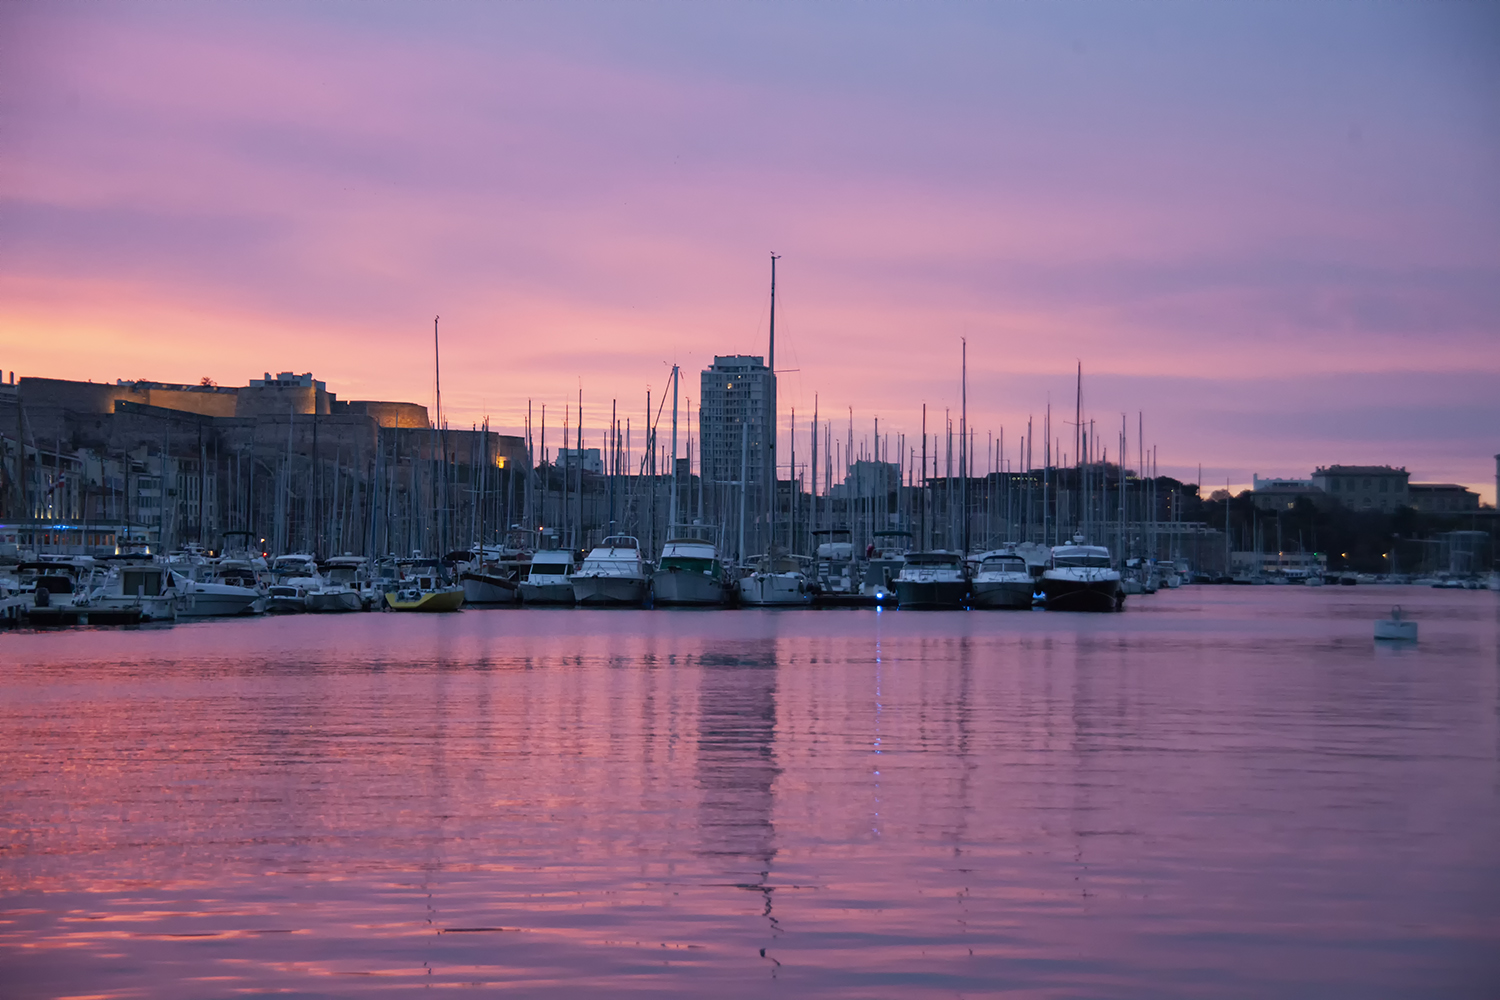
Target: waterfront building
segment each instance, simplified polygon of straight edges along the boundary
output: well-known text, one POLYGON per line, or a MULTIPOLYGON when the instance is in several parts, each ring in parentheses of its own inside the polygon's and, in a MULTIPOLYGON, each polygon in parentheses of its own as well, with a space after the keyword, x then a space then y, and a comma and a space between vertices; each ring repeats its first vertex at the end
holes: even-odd
POLYGON ((1345 508, 1358 511, 1376 511, 1393 512, 1400 507, 1409 504, 1408 482, 1409 474, 1404 467, 1332 465, 1318 468, 1311 478, 1313 484, 1345 508))
POLYGON ((525 440, 480 429, 434 428, 423 405, 396 401, 341 401, 310 373, 282 372, 233 387, 119 380, 112 384, 28 377, 4 385, 0 395, 0 522, 15 526, 16 544, 36 549, 109 549, 123 538, 167 549, 190 541, 215 547, 225 531, 252 530, 277 552, 295 549, 325 553, 444 551, 482 536, 491 539, 518 516, 529 495, 525 484, 512 480, 509 469, 529 470, 525 440))
POLYGON ((1413 483, 1408 485, 1409 503, 1416 509, 1425 513, 1449 513, 1478 512, 1480 495, 1458 484, 1413 483))
POLYGON ((1310 479, 1272 478, 1261 478, 1256 473, 1253 477, 1252 499, 1258 509, 1268 511, 1295 509, 1298 499, 1306 499, 1322 507, 1330 503, 1327 494, 1310 479))

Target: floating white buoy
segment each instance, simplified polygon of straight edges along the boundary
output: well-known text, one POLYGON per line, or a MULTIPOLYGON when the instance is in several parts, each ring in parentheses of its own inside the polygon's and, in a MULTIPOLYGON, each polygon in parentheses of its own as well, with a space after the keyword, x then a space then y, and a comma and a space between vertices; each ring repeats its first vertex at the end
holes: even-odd
POLYGON ((1416 622, 1404 620, 1400 606, 1395 606, 1392 610, 1392 617, 1388 619, 1376 620, 1374 627, 1374 639, 1379 640, 1399 640, 1416 641, 1418 637, 1418 630, 1416 622))

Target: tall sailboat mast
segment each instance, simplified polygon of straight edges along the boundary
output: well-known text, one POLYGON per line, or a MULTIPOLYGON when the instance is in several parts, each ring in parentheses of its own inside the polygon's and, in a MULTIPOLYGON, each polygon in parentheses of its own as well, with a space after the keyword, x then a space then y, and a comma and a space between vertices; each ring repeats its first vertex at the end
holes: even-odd
POLYGON ((771 288, 769 328, 767 402, 766 449, 765 475, 767 527, 767 552, 775 543, 775 513, 777 497, 777 476, 776 453, 777 427, 777 403, 775 357, 775 311, 776 261, 780 258, 772 252, 771 257, 771 288))
POLYGON ((970 549, 968 493, 970 471, 969 466, 972 461, 968 446, 968 432, 966 416, 967 394, 966 338, 962 338, 960 447, 962 526, 960 535, 962 550, 966 555, 970 549))
POLYGON ((667 530, 667 538, 671 539, 673 527, 678 521, 679 480, 678 475, 678 398, 679 366, 674 364, 672 369, 673 397, 671 454, 672 458, 671 475, 671 488, 672 492, 669 507, 667 530))

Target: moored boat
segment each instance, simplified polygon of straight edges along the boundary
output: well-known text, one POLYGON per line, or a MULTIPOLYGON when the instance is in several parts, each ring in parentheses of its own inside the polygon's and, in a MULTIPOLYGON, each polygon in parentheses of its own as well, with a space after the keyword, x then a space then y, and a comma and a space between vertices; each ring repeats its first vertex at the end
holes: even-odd
POLYGON ((643 607, 648 595, 650 579, 649 566, 642 557, 638 538, 626 535, 613 535, 607 537, 588 554, 579 570, 570 577, 576 603, 586 606, 643 607))
POLYGON ((250 611, 262 595, 257 589, 212 579, 196 580, 177 572, 172 571, 173 585, 177 593, 176 612, 181 617, 235 616, 250 611))
POLYGON ((525 578, 517 585, 520 599, 524 605, 573 605, 575 601, 574 590, 570 577, 575 570, 572 550, 552 549, 534 552, 525 578))
POLYGON ((653 604, 667 606, 720 606, 727 602, 727 575, 709 529, 701 529, 690 535, 668 539, 664 544, 658 565, 652 576, 653 604))
POLYGON ((1043 572, 1041 583, 1048 610, 1093 611, 1103 612, 1121 610, 1125 597, 1120 584, 1120 573, 1112 567, 1109 551, 1106 547, 1082 544, 1081 538, 1075 538, 1074 544, 1056 546, 1052 549, 1049 567, 1043 572))
POLYGON ((740 602, 747 606, 772 607, 795 607, 811 605, 813 595, 800 557, 789 555, 768 555, 760 558, 752 569, 738 579, 737 586, 740 602))
POLYGON ((367 606, 368 576, 365 559, 349 555, 329 558, 322 564, 320 573, 324 581, 323 585, 307 592, 305 600, 307 610, 311 612, 344 612, 364 610, 367 606))
POLYGON ((521 600, 519 585, 528 575, 533 552, 532 532, 512 529, 502 545, 476 545, 468 552, 459 575, 467 604, 511 604, 521 600))
POLYGON ((969 591, 969 580, 965 561, 961 553, 943 550, 907 553, 902 567, 894 582, 899 607, 905 609, 960 609, 966 604, 969 591))
POLYGON ((1025 558, 1013 548, 1008 547, 981 553, 970 586, 972 608, 997 608, 1030 609, 1034 602, 1035 583, 1025 558))
POLYGON ((307 595, 323 586, 324 582, 318 571, 316 561, 311 554, 299 553, 279 556, 272 562, 270 569, 274 582, 268 589, 268 610, 285 613, 299 613, 307 610, 307 595))
POLYGON ((446 583, 435 567, 402 580, 398 588, 384 594, 385 603, 391 610, 401 612, 458 612, 464 604, 464 593, 462 586, 446 583))

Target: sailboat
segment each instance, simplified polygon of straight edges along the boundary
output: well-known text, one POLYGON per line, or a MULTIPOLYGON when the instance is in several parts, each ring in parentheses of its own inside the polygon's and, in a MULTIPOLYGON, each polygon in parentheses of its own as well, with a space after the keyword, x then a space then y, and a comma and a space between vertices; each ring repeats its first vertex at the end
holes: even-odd
MULTIPOLYGON (((767 550, 736 583, 741 603, 751 606, 803 606, 811 604, 813 587, 809 585, 804 559, 791 554, 775 543, 775 512, 777 491, 775 445, 778 427, 775 379, 775 275, 777 255, 771 254, 771 295, 769 333, 766 437, 763 476, 766 506, 767 550)), ((748 470, 742 469, 742 491, 747 490, 748 470)))
POLYGON ((679 495, 677 449, 679 365, 672 367, 673 397, 671 451, 672 478, 668 517, 668 534, 651 581, 653 603, 666 606, 720 606, 725 604, 729 590, 729 578, 720 557, 716 528, 699 523, 677 524, 679 495))

